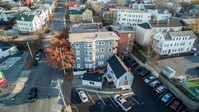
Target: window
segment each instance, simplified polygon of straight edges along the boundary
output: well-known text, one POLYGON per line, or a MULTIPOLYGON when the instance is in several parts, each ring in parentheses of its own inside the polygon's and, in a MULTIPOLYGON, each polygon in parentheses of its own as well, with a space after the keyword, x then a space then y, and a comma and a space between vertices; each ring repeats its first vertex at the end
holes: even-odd
POLYGON ((76 52, 76 55, 80 55, 80 51, 78 49, 76 52))
POLYGON ((86 43, 84 43, 84 47, 87 48, 88 46, 88 44, 86 43))
POLYGON ((110 49, 107 51, 112 52, 112 48, 108 48, 110 49))
POLYGON ((79 48, 79 43, 77 43, 75 44, 76 48, 79 48))
POLYGON ((92 48, 92 43, 89 43, 88 46, 90 48, 92 48))
POLYGON ((86 68, 88 68, 88 64, 86 62, 85 67, 86 68))
POLYGON ((110 41, 109 43, 110 47, 112 45, 112 41, 110 41))
POLYGON ((84 52, 85 55, 88 55, 88 51, 86 49, 84 52))
POLYGON ((191 45, 191 42, 189 42, 189 45, 191 45))
POLYGON ((103 65, 105 63, 102 61, 100 61, 99 60, 98 65, 103 65))
POLYGON ((79 62, 80 62, 80 57, 77 57, 76 61, 79 62))
POLYGON ((90 82, 91 85, 94 85, 94 82, 90 82))
POLYGON ((77 68, 81 68, 81 64, 78 63, 77 66, 77 68))

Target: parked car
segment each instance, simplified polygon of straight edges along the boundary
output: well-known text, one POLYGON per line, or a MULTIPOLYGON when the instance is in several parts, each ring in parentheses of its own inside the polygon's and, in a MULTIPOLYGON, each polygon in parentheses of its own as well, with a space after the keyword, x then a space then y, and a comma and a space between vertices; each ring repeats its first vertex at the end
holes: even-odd
POLYGON ((44 32, 46 33, 50 33, 50 30, 48 29, 44 32))
POLYGON ((170 93, 167 93, 160 99, 165 103, 166 103, 174 96, 170 93))
POLYGON ((167 90, 167 87, 164 85, 160 85, 162 86, 158 86, 156 89, 156 92, 159 93, 161 93, 167 90))
POLYGON ((194 67, 198 70, 199 70, 199 66, 194 67))
POLYGON ((121 107, 122 107, 122 110, 127 111, 131 109, 131 107, 127 102, 120 94, 117 94, 113 97, 115 102, 121 107))
POLYGON ((39 50, 39 53, 43 54, 44 51, 41 47, 39 50))
POLYGON ((14 39, 18 38, 18 36, 12 36, 12 39, 14 39))
POLYGON ((145 76, 149 75, 151 72, 148 70, 146 69, 139 74, 144 77, 145 76))
POLYGON ((177 111, 181 105, 180 101, 176 99, 177 100, 175 100, 171 103, 170 108, 175 111, 177 111))
POLYGON ((38 64, 38 61, 36 60, 34 60, 32 65, 34 69, 35 68, 36 68, 38 64))
POLYGON ((154 76, 150 75, 148 77, 144 79, 144 82, 148 84, 149 83, 156 79, 154 76))
POLYGON ((40 60, 41 54, 42 53, 38 52, 37 53, 35 57, 35 60, 38 60, 36 61, 40 60))
POLYGON ((79 91, 78 94, 79 92, 79 96, 82 102, 87 102, 88 100, 88 99, 85 92, 83 91, 79 91))
POLYGON ((31 88, 29 92, 27 101, 30 101, 31 102, 36 100, 38 95, 38 89, 36 87, 32 87, 34 88, 31 88))
POLYGON ((151 82, 150 85, 150 86, 154 88, 158 86, 160 83, 158 80, 155 80, 151 82))

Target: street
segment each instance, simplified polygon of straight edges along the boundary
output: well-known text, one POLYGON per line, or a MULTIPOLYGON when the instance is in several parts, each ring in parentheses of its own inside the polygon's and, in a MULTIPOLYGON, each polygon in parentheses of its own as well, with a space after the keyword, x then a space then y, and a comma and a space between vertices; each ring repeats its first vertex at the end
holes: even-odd
MULTIPOLYGON (((42 55, 41 59, 38 64, 37 68, 32 69, 31 73, 29 76, 28 80, 25 85, 24 89, 15 97, 9 100, 5 101, 3 101, 0 105, 0 111, 3 112, 50 112, 61 111, 62 109, 63 104, 62 100, 59 95, 59 91, 57 86, 57 80, 61 79, 62 81, 62 75, 61 77, 62 72, 59 71, 50 67, 44 60, 44 56, 42 55), (39 91, 38 94, 38 98, 36 101, 32 102, 27 102, 28 93, 32 87, 37 87, 39 91)), ((64 26, 62 21, 63 17, 63 9, 62 7, 62 11, 56 12, 54 17, 55 21, 50 27, 51 32, 56 31, 62 31, 63 29, 64 28, 59 26, 64 26)), ((45 45, 49 43, 51 36, 47 35, 43 42, 42 47, 44 48, 45 45)), ((62 91, 63 89, 63 85, 61 85, 62 91)))

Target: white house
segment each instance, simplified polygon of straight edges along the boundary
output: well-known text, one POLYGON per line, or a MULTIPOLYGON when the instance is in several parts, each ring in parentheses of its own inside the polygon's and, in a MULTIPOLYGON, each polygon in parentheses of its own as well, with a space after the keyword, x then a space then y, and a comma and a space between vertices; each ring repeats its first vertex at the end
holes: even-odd
POLYGON ((120 24, 123 25, 136 28, 136 25, 140 23, 147 22, 151 19, 151 14, 147 12, 137 10, 129 9, 121 9, 123 8, 116 9, 112 9, 111 7, 110 11, 116 11, 117 15, 116 20, 115 22, 120 24))
POLYGON ((151 9, 147 9, 149 13, 151 13, 153 17, 157 20, 166 20, 170 18, 171 17, 171 13, 167 10, 163 9, 157 9, 153 10, 151 9))
POLYGON ((103 75, 104 74, 96 73, 86 73, 83 75, 82 82, 82 86, 86 86, 95 88, 100 89, 102 89, 103 75))
POLYGON ((17 46, 6 42, 0 41, 0 59, 4 58, 8 56, 13 55, 18 52, 17 46))
POLYGON ((192 46, 193 48, 194 41, 195 41, 197 37, 195 35, 193 31, 181 31, 177 32, 170 32, 164 33, 160 32, 154 35, 153 38, 153 50, 159 54, 162 55, 170 55, 174 54, 185 53, 191 51, 192 46))
POLYGON ((133 10, 144 10, 145 8, 143 3, 139 3, 135 2, 136 3, 132 3, 131 8, 132 6, 133 10))
POLYGON ((41 22, 42 26, 46 24, 47 23, 49 18, 48 17, 48 9, 46 7, 42 6, 43 7, 39 6, 41 7, 37 9, 37 10, 33 13, 41 19, 41 22))
POLYGON ((118 56, 114 55, 108 60, 107 68, 107 72, 104 75, 106 78, 108 82, 113 82, 116 88, 119 89, 131 89, 131 88, 133 81, 134 76, 132 74, 124 64, 119 58, 118 56))
POLYGON ((11 19, 16 17, 16 11, 12 10, 7 11, 3 10, 0 10, 0 21, 10 21, 11 19))
POLYGON ((152 36, 158 32, 165 32, 174 31, 178 32, 176 31, 181 31, 183 27, 183 26, 180 22, 179 20, 172 20, 168 19, 168 20, 155 21, 153 20, 148 22, 142 23, 137 25, 136 32, 136 37, 135 41, 139 44, 145 46, 143 45, 149 44, 152 40, 152 36))
POLYGON ((20 14, 18 15, 17 16, 16 21, 18 29, 21 33, 25 33, 26 34, 35 32, 37 30, 42 29, 42 26, 40 18, 37 17, 39 16, 28 14, 20 14))

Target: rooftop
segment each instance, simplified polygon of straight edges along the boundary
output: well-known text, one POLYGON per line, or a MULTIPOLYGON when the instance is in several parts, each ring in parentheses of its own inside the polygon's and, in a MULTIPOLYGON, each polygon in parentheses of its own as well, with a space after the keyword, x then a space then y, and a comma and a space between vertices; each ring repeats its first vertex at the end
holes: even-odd
POLYGON ((183 27, 183 26, 180 22, 179 20, 175 20, 171 19, 173 20, 162 20, 156 21, 158 20, 153 20, 149 21, 150 24, 152 28, 155 27, 183 27))
POLYGON ((147 22, 143 23, 137 25, 145 29, 151 29, 151 27, 149 23, 147 22))
POLYGON ((133 32, 135 31, 131 28, 124 26, 114 25, 110 25, 111 29, 111 30, 119 32, 133 32))
POLYGON ((0 42, 0 48, 4 51, 12 47, 13 47, 13 45, 9 43, 1 41, 0 42))
POLYGON ((177 37, 175 36, 179 37, 190 36, 189 40, 190 39, 196 39, 197 38, 193 31, 181 31, 177 32, 172 32, 162 33, 165 39, 168 40, 172 40, 172 37, 177 37))
POLYGON ((102 82, 102 80, 103 74, 97 73, 85 73, 83 76, 82 80, 86 80, 98 82, 102 82))
POLYGON ((108 58, 108 62, 114 73, 117 78, 119 78, 128 71, 127 70, 127 69, 124 65, 120 60, 119 57, 118 57, 115 55, 113 55, 109 60, 108 58))
POLYGON ((34 19, 35 15, 30 15, 22 14, 18 14, 16 18, 16 20, 21 21, 32 21, 34 19))
POLYGON ((91 42, 97 40, 119 40, 119 37, 113 32, 108 32, 104 31, 106 32, 95 32, 81 33, 69 34, 69 42, 83 42, 81 41, 91 42))

